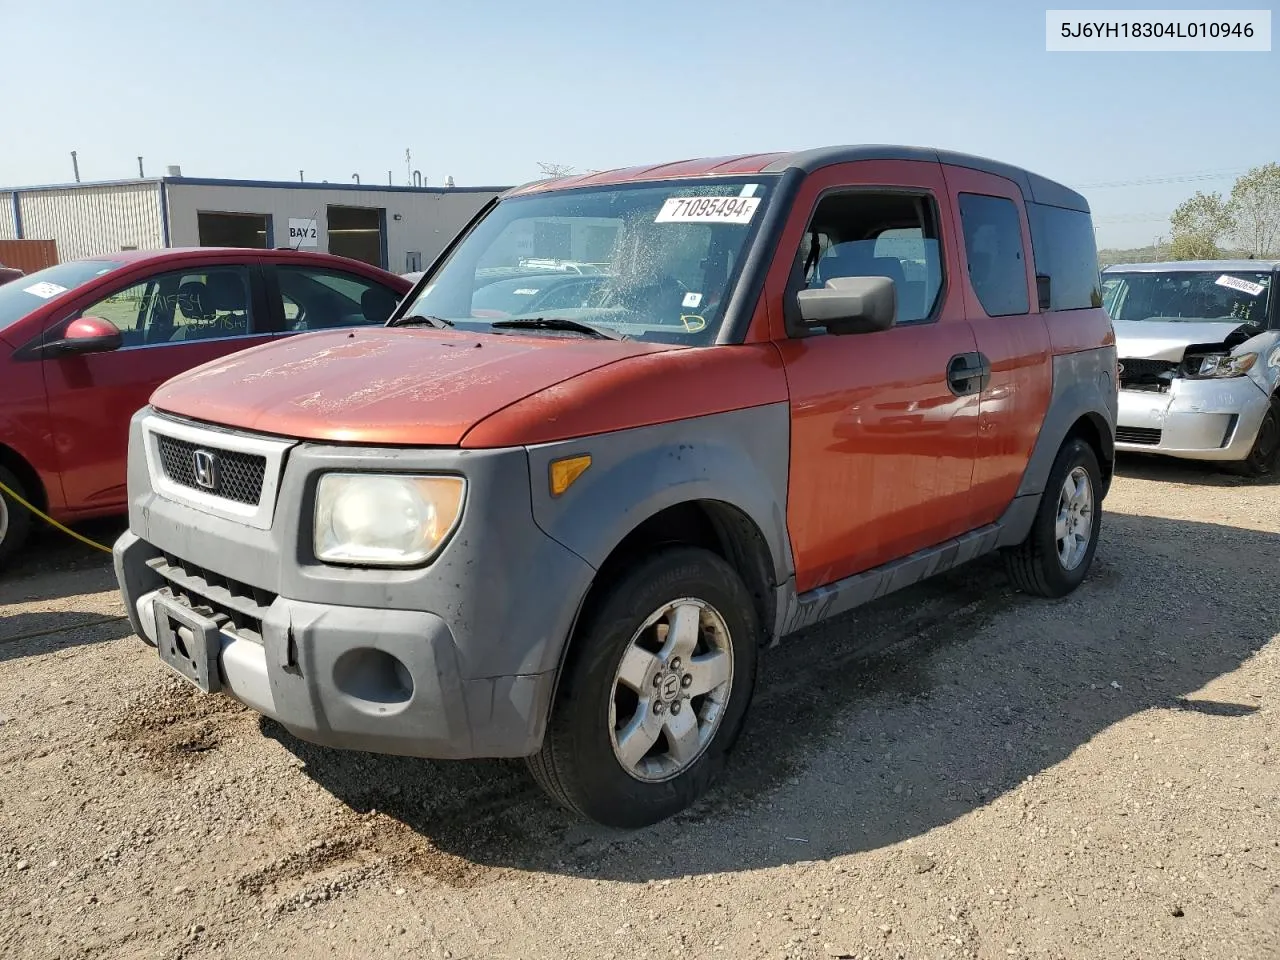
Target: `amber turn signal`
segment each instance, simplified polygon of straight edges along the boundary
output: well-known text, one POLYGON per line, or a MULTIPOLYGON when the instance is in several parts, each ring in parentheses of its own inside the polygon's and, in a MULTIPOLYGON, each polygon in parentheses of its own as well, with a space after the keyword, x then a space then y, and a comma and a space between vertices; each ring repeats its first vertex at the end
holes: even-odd
POLYGON ((557 497, 563 494, 582 474, 591 465, 592 459, 590 455, 581 455, 551 462, 550 468, 550 489, 553 497, 557 497))

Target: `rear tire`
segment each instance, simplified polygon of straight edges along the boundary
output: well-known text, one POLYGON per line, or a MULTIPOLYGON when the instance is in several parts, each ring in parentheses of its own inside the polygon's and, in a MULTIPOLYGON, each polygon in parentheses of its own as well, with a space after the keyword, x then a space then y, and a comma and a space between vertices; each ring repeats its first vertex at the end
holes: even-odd
POLYGON ((659 822, 689 807, 703 795, 723 766, 740 733, 754 689, 761 630, 750 593, 734 569, 716 554, 699 548, 677 547, 657 552, 620 577, 591 608, 573 638, 541 750, 527 761, 533 776, 547 793, 573 812, 610 828, 635 829, 659 822))
POLYGON ((1022 543, 1005 551, 1006 569, 1015 587, 1023 592, 1047 598, 1060 598, 1074 591, 1087 576, 1096 548, 1101 522, 1101 473, 1094 449, 1080 437, 1072 437, 1065 442, 1053 465, 1030 531, 1022 543))
POLYGON ((1248 477, 1260 479, 1272 476, 1277 470, 1277 463, 1280 458, 1280 397, 1273 398, 1259 428, 1249 455, 1243 460, 1231 465, 1235 473, 1248 477))
MULTIPOLYGON (((0 568, 4 567, 9 560, 13 558, 29 538, 32 526, 32 516, 27 509, 0 490, 0 568)), ((12 472, 0 466, 0 483, 12 490, 24 499, 30 501, 31 495, 12 472)))

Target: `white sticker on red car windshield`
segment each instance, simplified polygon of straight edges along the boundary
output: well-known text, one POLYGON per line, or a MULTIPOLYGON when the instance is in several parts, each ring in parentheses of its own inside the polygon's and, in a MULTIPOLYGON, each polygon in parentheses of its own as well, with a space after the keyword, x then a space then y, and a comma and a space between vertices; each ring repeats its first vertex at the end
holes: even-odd
POLYGON ((43 299, 49 299, 69 289, 51 282, 43 281, 24 288, 24 292, 34 295, 43 299))
POLYGON ((754 183, 749 183, 744 186, 740 192, 739 197, 753 197, 759 185, 754 183))
POLYGON ((1224 274, 1219 277, 1215 282, 1219 285, 1243 292, 1256 297, 1262 293, 1267 289, 1264 285, 1252 282, 1236 277, 1224 274))
POLYGON ((750 222, 760 202, 760 198, 750 197, 670 197, 655 217, 655 223, 691 223, 696 222, 745 224, 750 222))
POLYGON ((693 292, 685 293, 682 304, 683 308, 696 308, 700 306, 702 298, 701 293, 693 292))

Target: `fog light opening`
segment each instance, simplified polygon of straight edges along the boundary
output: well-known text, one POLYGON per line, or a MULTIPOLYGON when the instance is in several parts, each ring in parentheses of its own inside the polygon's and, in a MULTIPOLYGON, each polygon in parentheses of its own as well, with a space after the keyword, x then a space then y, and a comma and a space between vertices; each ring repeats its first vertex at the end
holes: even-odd
POLYGON ((412 675, 405 664, 391 653, 371 648, 357 648, 346 652, 335 662, 333 672, 334 685, 353 707, 363 712, 382 714, 397 712, 407 706, 413 697, 414 687, 412 675))
POLYGON ((1239 414, 1230 414, 1228 421, 1220 446, 1223 448, 1229 446, 1233 439, 1239 420, 1239 414))

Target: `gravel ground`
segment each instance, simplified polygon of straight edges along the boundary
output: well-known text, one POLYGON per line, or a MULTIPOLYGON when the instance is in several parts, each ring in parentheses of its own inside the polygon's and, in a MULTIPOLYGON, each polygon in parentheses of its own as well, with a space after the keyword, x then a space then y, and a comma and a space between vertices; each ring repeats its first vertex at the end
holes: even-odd
MULTIPOLYGON (((225 698, 201 696, 170 675, 128 629, 107 560, 73 543, 49 538, 0 581, 0 957, 24 958, 529 957, 1129 958, 1272 958, 1280 956, 1280 603, 1280 487, 1245 483, 1192 467, 1127 461, 1112 491, 1093 577, 1073 596, 1055 604, 1011 594, 998 563, 984 561, 813 630, 767 655, 746 735, 721 786, 691 813, 644 831, 618 834, 576 822, 544 799, 517 763, 440 764, 325 751, 299 742, 225 698)), ((86 531, 107 540, 119 529, 107 522, 86 531)))

